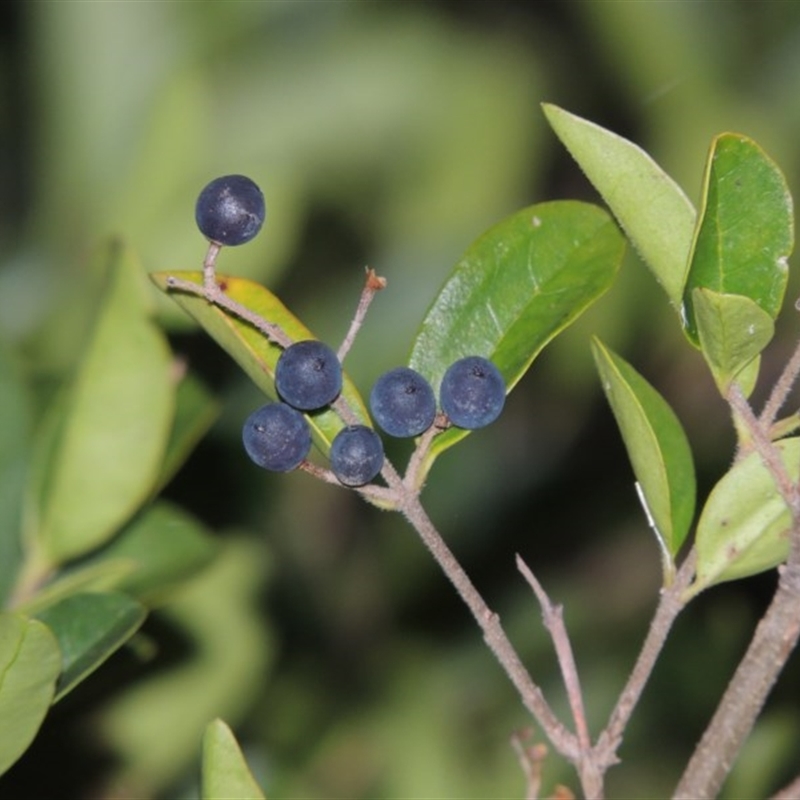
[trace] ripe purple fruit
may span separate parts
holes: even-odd
[[[436,412],[436,404],[435,395],[428,381],[416,371],[407,367],[398,367],[385,373],[378,378],[371,391],[369,401],[371,413],[380,428],[390,435],[397,437],[412,437],[421,434],[433,424]]]
[[[330,452],[331,469],[339,481],[344,485],[353,487],[362,486],[370,482],[379,474],[384,462],[384,454],[382,442],[379,436],[372,428],[362,425],[353,425],[342,429],[333,440]]]
[[[494,421],[502,410],[505,400],[505,383],[500,372],[492,362],[479,356],[470,356],[457,361],[448,368],[442,380],[440,388],[440,400],[442,409],[454,426],[469,429],[474,429],[482,427]]]
[[[309,425],[303,414],[283,403],[276,402],[265,405],[252,413],[244,423],[242,436],[245,450],[253,462],[265,469],[278,472],[288,472],[298,467],[308,455],[311,445],[311,437]]]
[[[263,195],[259,187],[250,179],[241,175],[229,175],[215,179],[205,186],[198,197],[195,210],[195,218],[199,229],[209,240],[220,245],[233,246],[244,244],[254,238],[259,231],[265,219],[265,204]]]
[[[305,411],[315,410],[324,407],[334,401],[342,389],[342,367],[335,352],[325,344],[317,340],[303,340],[287,347],[281,354],[276,364],[275,377],[276,389],[281,398],[292,407]]]

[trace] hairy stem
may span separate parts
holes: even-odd
[[[200,286],[192,282],[171,276],[167,278],[166,285],[168,289],[188,293],[204,298],[211,304],[219,307],[251,325],[269,340],[284,348],[292,344],[292,340],[279,325],[269,322],[259,315],[226,295],[216,282],[212,273],[210,284],[204,282],[204,286]]]
[[[728,394],[727,399],[734,413],[745,426],[750,437],[753,447],[758,453],[775,481],[776,487],[782,498],[792,513],[793,519],[798,513],[798,495],[797,488],[789,476],[777,450],[769,437],[768,433],[756,417],[743,394],[740,386],[734,382]]]
[[[776,487],[789,508],[792,518],[789,558],[785,566],[779,569],[778,587],[769,607],[757,626],[748,649],[736,670],[676,789],[674,797],[699,800],[716,796],[730,770],[741,747],[751,731],[776,680],[800,638],[800,505],[797,486],[790,479],[776,449],[767,434],[769,418],[757,419],[738,386],[734,384],[727,397],[734,412],[745,426],[755,448],[775,481]]]
[[[760,416],[759,421],[766,431],[771,427],[778,413],[785,402],[800,372],[800,343],[798,343],[790,359],[785,366],[768,399]]]

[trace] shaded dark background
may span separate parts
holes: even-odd
[[[198,189],[218,174],[241,171],[258,181],[267,197],[268,223],[251,246],[222,254],[220,269],[264,281],[320,336],[335,345],[348,326],[366,263],[388,278],[347,365],[364,394],[380,372],[404,362],[416,327],[453,263],[480,232],[523,205],[556,198],[598,199],[544,122],[539,103],[556,103],[640,143],[697,199],[711,136],[730,129],[755,137],[797,186],[800,119],[800,5],[787,2],[522,2],[66,2],[0,5],[0,338],[22,361],[41,407],[78,360],[94,281],[88,254],[108,235],[121,235],[136,249],[146,270],[199,267],[205,248],[192,220]],[[140,638],[52,712],[36,744],[0,783],[0,795],[10,797],[191,797],[200,737],[189,711],[223,714],[233,725],[270,797],[523,797],[523,779],[507,740],[530,722],[464,608],[403,521],[304,475],[266,476],[246,461],[239,444],[241,420],[261,401],[258,392],[220,350],[161,298],[159,312],[175,349],[220,397],[222,410],[216,425],[165,493],[228,538],[244,541],[260,558],[234,560],[220,592],[245,588],[253,600],[239,628],[214,627],[212,595],[204,627],[182,615],[180,599],[153,615]],[[631,253],[613,290],[540,357],[512,395],[501,420],[440,459],[424,492],[426,506],[490,605],[497,609],[554,707],[567,713],[561,685],[537,607],[513,565],[518,551],[566,611],[594,732],[600,730],[628,673],[655,605],[659,582],[659,554],[635,498],[631,468],[593,372],[587,339],[595,332],[637,366],[672,403],[694,444],[701,499],[729,464],[733,439],[726,409],[651,277]],[[673,787],[775,585],[771,574],[709,590],[680,619],[620,752],[624,763],[609,774],[608,797],[663,797]],[[765,795],[790,777],[798,733],[795,659],[784,676],[726,791],[729,798]],[[757,399],[763,396],[797,338],[796,318],[788,316],[767,353]],[[208,692],[187,680],[157,694],[159,678],[198,662],[208,668]],[[547,764],[547,784],[575,781],[555,757]],[[232,665],[265,664],[245,681]]]

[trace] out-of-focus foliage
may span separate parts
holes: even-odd
[[[549,131],[539,103],[552,101],[642,144],[699,207],[702,170],[710,140],[722,130],[740,131],[758,141],[797,186],[800,117],[800,6],[778,0],[755,3],[602,2],[394,3],[225,0],[205,3],[57,2],[7,4],[0,65],[0,408],[14,424],[0,427],[0,583],[6,595],[14,585],[25,465],[55,392],[78,368],[100,300],[104,277],[90,256],[109,234],[121,236],[147,271],[200,269],[205,246],[192,221],[195,195],[210,178],[235,171],[253,176],[266,194],[268,221],[257,240],[220,256],[220,270],[265,283],[321,337],[335,344],[348,325],[367,263],[388,278],[346,366],[363,393],[378,374],[407,360],[412,338],[439,286],[467,245],[503,216],[531,203],[559,198],[598,199]],[[163,492],[215,531],[220,550],[212,567],[165,595],[138,635],[63,700],[27,755],[0,782],[3,791],[51,795],[70,781],[76,795],[100,787],[138,796],[194,795],[203,726],[220,714],[238,729],[248,761],[268,796],[523,796],[523,781],[507,737],[529,721],[463,609],[403,522],[304,475],[267,476],[254,470],[239,449],[240,422],[262,398],[174,304],[158,300],[159,318],[183,364],[210,384],[220,403],[220,420]],[[492,606],[503,613],[534,674],[558,706],[561,691],[538,612],[512,568],[518,550],[565,609],[594,723],[602,722],[629,669],[660,582],[658,556],[646,541],[630,468],[592,369],[590,331],[630,360],[674,406],[695,446],[701,495],[730,463],[729,421],[703,364],[685,351],[657,286],[631,255],[614,290],[544,354],[513,395],[501,421],[440,458],[423,495],[426,506]],[[676,631],[623,748],[624,767],[608,776],[610,797],[663,797],[712,709],[771,582],[757,578],[748,594],[721,586],[698,600],[694,617]],[[780,708],[783,684],[754,746],[785,752],[800,725]],[[782,761],[755,785],[747,752],[727,794],[765,794],[780,785]],[[765,381],[782,361],[793,331],[779,333],[762,358]],[[100,574],[92,563],[75,566],[76,585]],[[552,763],[545,782],[572,780]],[[185,456],[201,423],[175,449]],[[142,592],[157,585],[142,572]],[[272,630],[281,655],[271,659]]]

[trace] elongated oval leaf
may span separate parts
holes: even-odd
[[[557,135],[605,201],[642,258],[651,270],[677,310],[681,307],[696,217],[695,209],[682,190],[645,151],[633,143],[597,125],[550,104],[543,104],[544,113]]]
[[[220,550],[219,543],[199,521],[178,507],[160,500],[140,515],[128,526],[96,557],[98,561],[127,562],[134,568],[119,579],[118,588],[151,605],[165,597],[178,584],[191,578],[211,563]]]
[[[202,285],[202,275],[199,271],[153,272],[150,277],[158,287],[167,293],[198,322],[211,337],[236,361],[259,388],[269,397],[275,399],[274,371],[281,349],[270,342],[253,326],[196,295],[167,288],[167,281],[170,276]],[[313,334],[292,314],[276,296],[263,286],[248,280],[229,276],[217,275],[218,281],[228,296],[269,322],[279,325],[293,341],[315,338]],[[307,416],[313,432],[315,444],[326,456],[333,438],[345,424],[334,410],[328,409]],[[345,374],[342,396],[347,402],[361,424],[371,425],[363,400],[352,382]]]
[[[35,620],[30,620],[18,614],[2,614],[0,618],[0,775],[4,773],[26,750],[34,738],[53,700],[56,682],[61,668],[61,658],[57,642],[46,626]]]
[[[707,288],[719,293],[747,296],[772,318],[776,318],[782,303],[788,278],[787,259],[793,248],[793,211],[792,200],[782,172],[754,141],[739,134],[726,133],[714,138],[706,165],[702,209],[695,236],[684,298],[687,335],[698,343],[693,292],[694,288]]]
[[[123,593],[80,593],[65,598],[56,604],[39,612],[37,616],[52,632],[56,638],[62,655],[61,675],[58,682],[56,700],[60,699],[104,662],[136,632],[146,617],[146,612],[143,606]]]
[[[697,561],[697,576],[690,593],[695,594],[712,585],[760,573],[772,568],[783,562],[788,557],[791,517],[788,508],[776,489],[775,482],[758,453],[754,452],[732,467],[715,486],[708,498],[699,520],[696,537]],[[795,482],[800,474],[800,437],[778,441],[775,446],[790,478]]]
[[[43,456],[46,476],[41,479],[42,490],[37,538],[50,559],[59,563],[83,554],[107,541],[148,495],[157,479],[174,411],[174,387],[170,372],[171,357],[165,338],[149,318],[142,273],[129,251],[117,249],[112,256],[109,289],[67,404],[59,411],[63,413],[50,453]]]
[[[694,514],[696,487],[694,467],[690,446],[679,420],[665,400],[630,364],[607,348],[598,340],[594,340],[592,348],[605,393],[618,424],[637,480],[645,499],[664,556],[665,580],[669,581],[674,570],[674,558],[688,533]]]
[[[221,719],[216,719],[207,726],[203,739],[201,797],[205,800],[264,800],[265,796],[252,774],[230,728]]]
[[[151,607],[162,601],[181,583],[191,578],[212,562],[219,551],[219,543],[198,521],[179,508],[165,501],[159,501],[137,516],[106,547],[81,561],[79,565],[62,571],[54,581],[41,589],[19,608],[28,614],[36,614],[70,596],[80,593],[122,591]]]
[[[726,396],[732,382],[738,378],[745,395],[749,395],[754,387],[758,372],[758,365],[745,373],[745,368],[755,361],[774,335],[774,323],[769,314],[747,296],[723,294],[706,289],[696,288],[693,293],[695,317],[701,349],[722,395]]]
[[[104,559],[95,561],[90,558],[88,562],[78,567],[69,567],[58,573],[56,577],[18,605],[16,609],[30,616],[35,616],[46,608],[53,606],[68,597],[82,592],[100,592],[116,590],[127,576],[136,569],[136,564],[129,559]]]
[[[624,253],[624,240],[610,216],[597,206],[573,201],[559,201],[527,207],[490,229],[470,247],[454,269],[426,315],[414,343],[408,364],[426,377],[437,392],[444,372],[457,358],[476,354],[490,359],[498,366],[510,391],[543,347],[611,286]],[[423,480],[435,457],[467,434],[463,430],[451,429],[435,438],[419,476]]]

